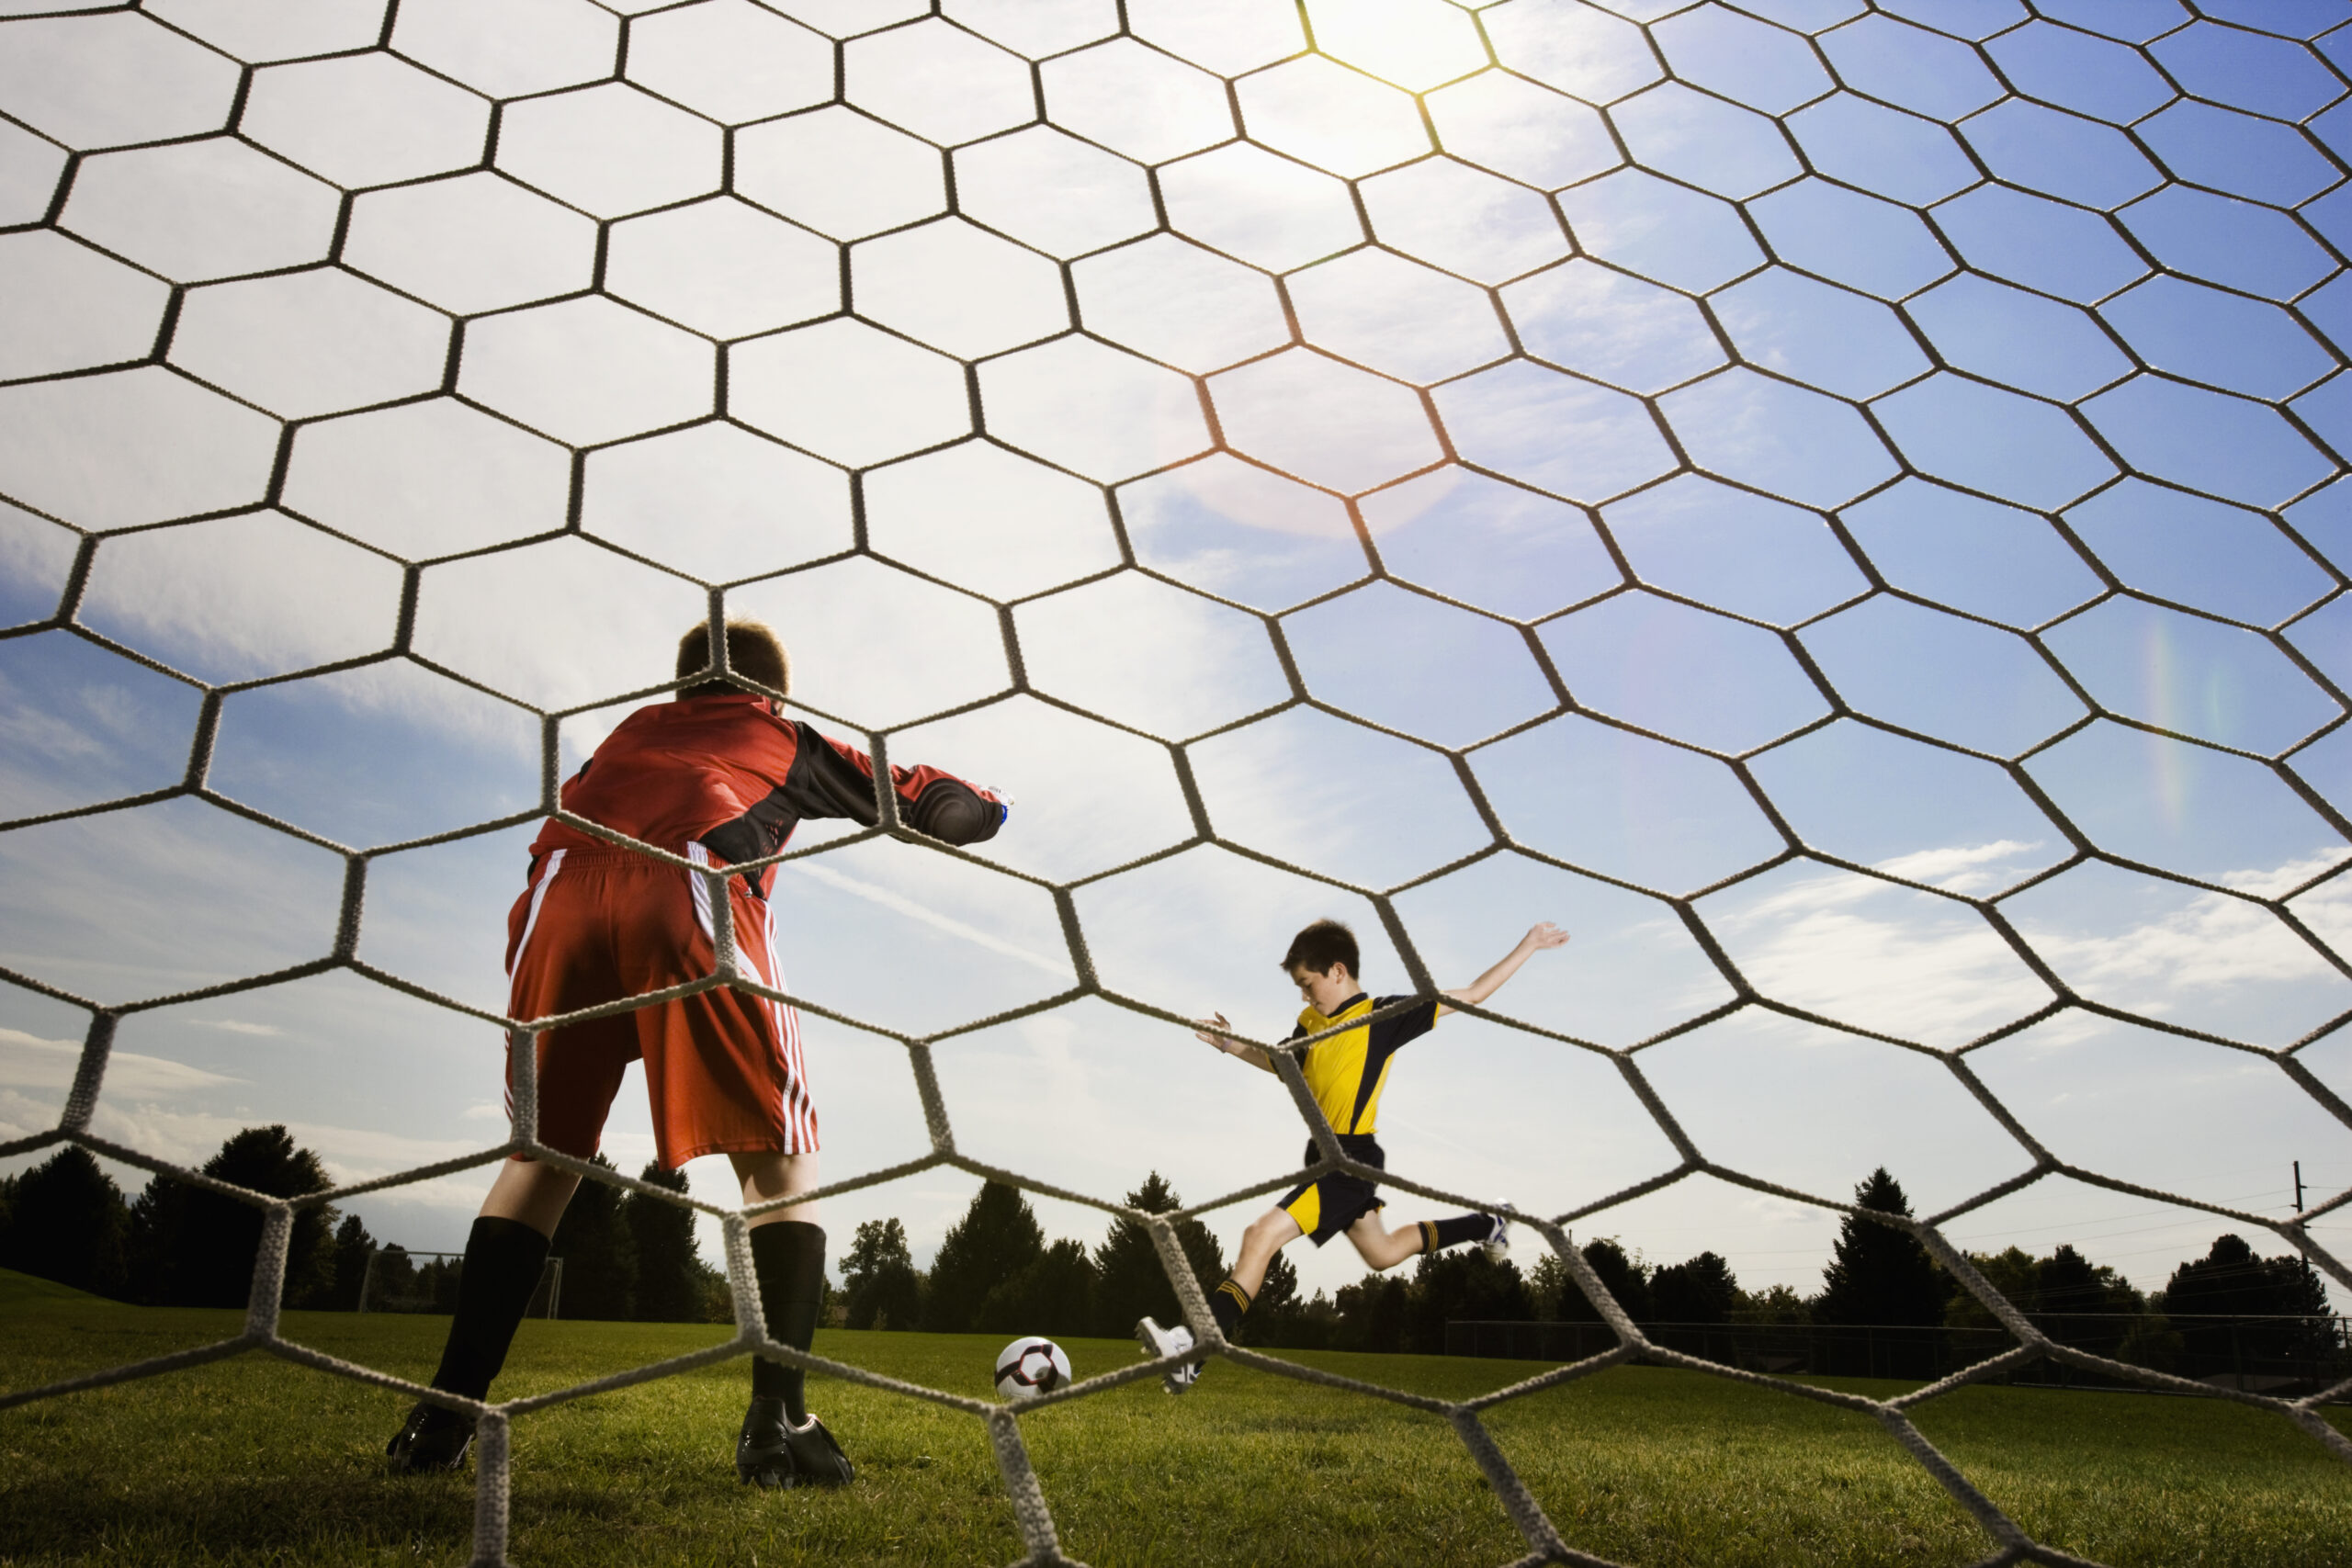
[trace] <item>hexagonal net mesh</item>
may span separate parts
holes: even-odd
[[[2334,328],[2351,323],[2350,28],[2339,0],[1517,0],[1484,6],[1434,0],[155,0],[0,23],[0,474],[11,643],[128,660],[198,695],[186,768],[154,788],[55,790],[0,826],[6,842],[192,800],[339,859],[342,890],[323,954],[164,993],[117,998],[13,961],[0,979],[89,1017],[62,1116],[0,1156],[70,1143],[251,1202],[266,1216],[245,1332],[220,1344],[0,1396],[0,1408],[257,1349],[396,1390],[417,1388],[286,1339],[278,1310],[294,1212],[483,1166],[516,1149],[723,1220],[739,1332],[709,1351],[481,1411],[476,1561],[504,1561],[512,1417],[758,1349],[985,1421],[1033,1563],[1067,1562],[1010,1410],[776,1346],[758,1313],[743,1215],[585,1166],[537,1143],[534,1055],[518,1049],[512,1140],[288,1202],[232,1187],[94,1129],[119,1021],[340,969],[492,1028],[505,1019],[360,953],[363,900],[385,856],[483,837],[555,813],[562,750],[663,692],[639,630],[751,609],[862,649],[953,668],[914,694],[838,670],[809,712],[889,753],[903,731],[1017,703],[1173,771],[1180,828],[1074,874],[925,840],[877,791],[881,826],[778,854],[795,863],[889,839],[1050,897],[1069,983],[1009,1007],[983,988],[929,1030],[767,987],[736,964],[720,897],[719,985],[897,1041],[921,1094],[929,1153],[821,1190],[838,1195],[944,1165],[1115,1214],[1124,1205],[959,1152],[933,1043],[1090,998],[1178,1026],[1169,996],[1097,971],[1104,885],[1207,846],[1369,906],[1419,997],[1435,992],[1415,896],[1481,865],[1544,865],[1647,908],[1718,987],[1704,1005],[1621,1039],[1471,1007],[1488,1024],[1606,1063],[1675,1153],[1670,1169],[1523,1222],[1544,1235],[1620,1340],[1609,1353],[1462,1403],[1386,1389],[1225,1343],[1166,1215],[1140,1215],[1210,1353],[1426,1411],[1452,1423],[1537,1561],[1581,1562],[1485,1430],[1484,1409],[1633,1359],[1762,1383],[1876,1417],[1992,1536],[1991,1562],[2076,1560],[2033,1541],[1922,1437],[1907,1410],[2041,1357],[2277,1412],[2352,1460],[2309,1398],[2216,1390],[2055,1343],[1980,1276],[1944,1226],[2056,1176],[2274,1231],[2343,1286],[2352,1272],[2311,1234],[2351,1192],[2285,1219],[2061,1157],[2005,1101],[1981,1052],[2056,1024],[2104,1021],[2257,1065],[2334,1138],[2352,1114],[2311,1064],[2345,1019],[2344,632],[2352,513],[2335,482],[2352,421]],[[1566,1225],[1699,1176],[1832,1212],[1847,1206],[1702,1150],[1644,1053],[1733,1018],[1783,1020],[1913,1055],[1996,1120],[2027,1168],[1922,1220],[1897,1217],[2019,1342],[1950,1380],[1883,1402],[1716,1365],[1652,1342],[1568,1244]],[[533,716],[537,800],[389,842],[314,827],[218,772],[230,700],[367,671],[430,683],[423,702]],[[2252,1003],[2134,1006],[2088,949],[2152,897],[2322,999],[2286,1023]],[[1759,950],[1772,899],[1802,917],[1891,897],[2008,987],[1996,1018],[1897,964],[1879,993],[1838,988],[1798,963],[1825,925]],[[1238,784],[1266,738],[1420,793],[1313,793],[1311,814],[1367,818],[1389,853],[1295,849]],[[153,624],[174,591],[279,637],[268,669],[181,659]],[[1987,852],[1858,823],[1888,803],[1997,798]],[[1351,1168],[1288,1054],[1275,1052],[1325,1170]],[[2059,842],[2037,861],[1996,827],[2023,814]],[[1510,1210],[1415,1179],[1410,1165],[1380,1179],[1425,1198]],[[1067,1402],[1163,1370],[1142,1363],[1047,1397]],[[2179,828],[2200,809],[2247,830],[2222,844]],[[1286,1170],[1186,1213],[1281,1190]],[[1014,831],[1077,832],[1037,808]]]

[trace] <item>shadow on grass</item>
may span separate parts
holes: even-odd
[[[227,1560],[306,1562],[366,1560],[393,1553],[413,1561],[460,1561],[469,1553],[474,1511],[471,1477],[452,1476],[397,1483],[378,1472],[241,1479],[234,1476],[175,1474],[167,1470],[140,1477],[57,1472],[0,1483],[0,1562],[102,1561],[171,1563]]]

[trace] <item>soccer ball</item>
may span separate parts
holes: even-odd
[[[1001,1352],[996,1362],[996,1388],[1001,1397],[1014,1401],[1033,1398],[1066,1385],[1073,1377],[1070,1361],[1060,1347],[1050,1340],[1032,1337],[1014,1340]]]

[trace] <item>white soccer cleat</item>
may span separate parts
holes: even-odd
[[[1155,1359],[1182,1355],[1193,1348],[1195,1342],[1190,1328],[1181,1325],[1164,1328],[1148,1314],[1137,1323],[1136,1332],[1147,1356]],[[1172,1367],[1162,1378],[1166,1391],[1172,1395],[1183,1393],[1197,1381],[1202,1368],[1198,1362],[1188,1362]]]
[[[1492,1228],[1490,1234],[1480,1240],[1479,1245],[1489,1260],[1498,1264],[1508,1260],[1510,1246],[1508,1235],[1508,1219],[1503,1214],[1491,1215]]]

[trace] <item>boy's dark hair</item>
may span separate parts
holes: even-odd
[[[789,655],[775,633],[764,624],[752,618],[729,619],[725,628],[728,664],[733,672],[784,693],[790,690]],[[679,644],[675,673],[681,679],[712,666],[707,623],[697,623],[682,637]],[[711,679],[678,691],[680,699],[737,694],[744,690],[723,679]]]
[[[1351,977],[1360,976],[1359,945],[1349,927],[1334,919],[1325,919],[1310,924],[1295,935],[1281,964],[1286,974],[1303,967],[1316,974],[1327,973],[1334,964],[1343,964]]]

